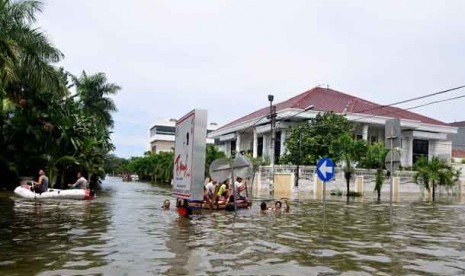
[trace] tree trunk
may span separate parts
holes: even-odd
[[[343,175],[345,175],[347,188],[347,192],[346,196],[349,197],[350,195],[350,183],[351,173],[349,172],[347,172]]]
[[[434,203],[435,199],[435,183],[433,183],[432,186],[432,200]]]

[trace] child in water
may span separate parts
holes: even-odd
[[[170,208],[170,201],[167,199],[165,199],[163,203],[162,209],[167,210]]]

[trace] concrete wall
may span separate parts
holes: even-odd
[[[151,142],[151,147],[155,146],[156,148],[155,154],[156,153],[173,151],[174,146],[174,141],[163,141],[159,140],[152,143]]]
[[[465,150],[465,127],[459,127],[458,130],[457,134],[449,134],[448,137],[452,142],[454,149],[458,149]]]
[[[253,140],[253,135],[248,133],[244,133],[240,134],[240,150],[243,151],[247,152],[248,151],[252,152],[253,148],[252,146]]]
[[[447,161],[449,163],[451,162],[452,152],[452,142],[450,141],[435,140],[431,141],[430,139],[430,146],[429,155],[432,156],[436,156]]]

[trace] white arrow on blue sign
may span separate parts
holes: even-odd
[[[334,175],[335,170],[334,169],[334,164],[330,158],[323,158],[319,160],[317,164],[317,174],[320,179],[324,182],[326,182],[332,179]]]

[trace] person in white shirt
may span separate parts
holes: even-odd
[[[246,198],[246,188],[244,180],[240,177],[237,177],[236,179],[235,186],[238,198],[242,200],[245,200]]]
[[[211,199],[212,201],[215,190],[215,182],[209,177],[207,177],[205,181],[204,190],[204,200],[207,202],[211,202]]]
[[[87,189],[88,187],[88,183],[86,179],[82,176],[81,172],[78,172],[77,177],[78,177],[77,181],[73,184],[68,184],[69,187],[73,189]]]

